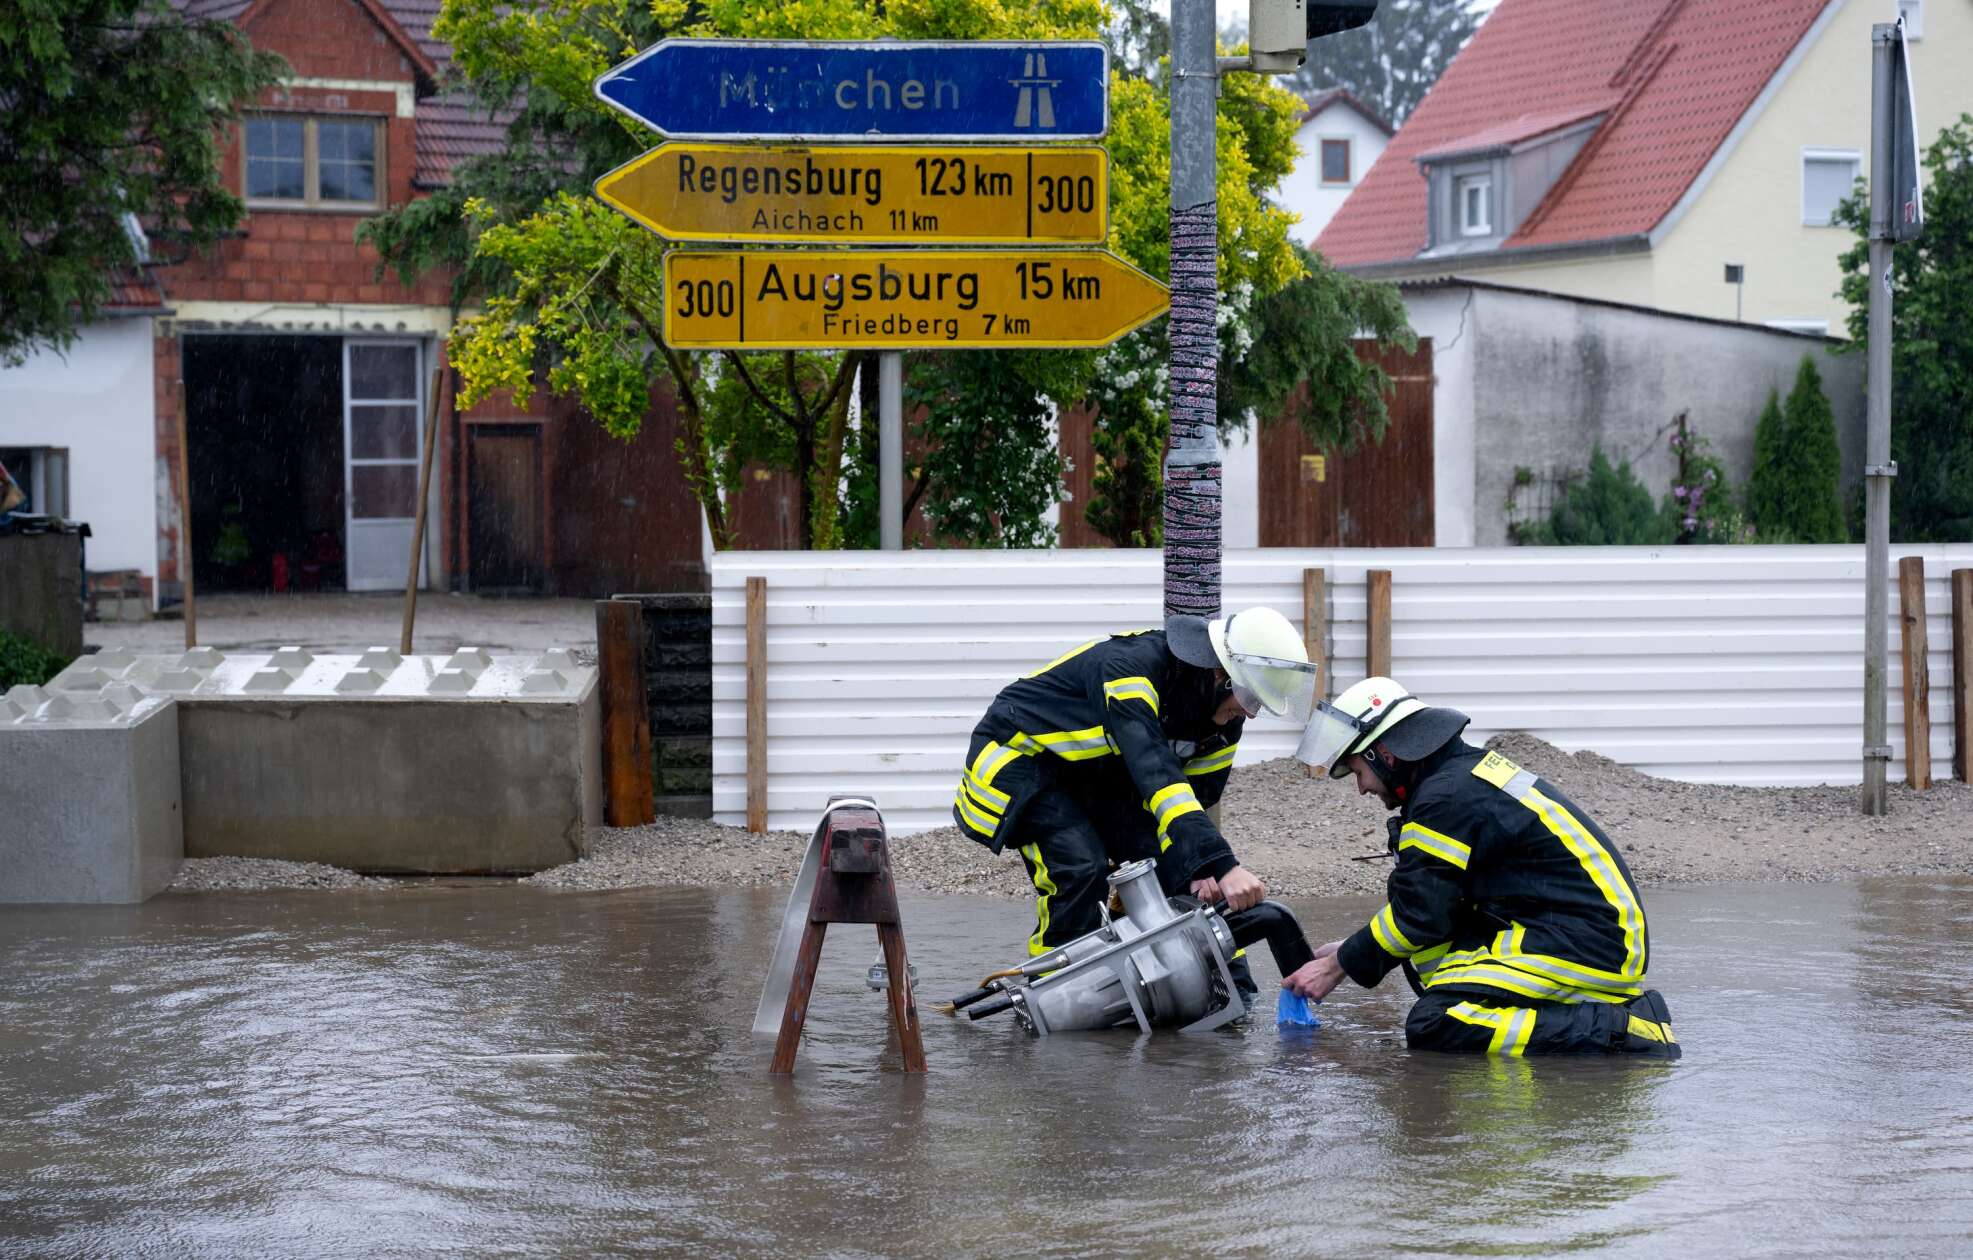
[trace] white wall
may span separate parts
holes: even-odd
[[[1661,778],[1754,784],[1855,783],[1860,779],[1864,581],[1862,547],[1811,547],[1271,550],[1227,553],[1223,566],[1227,608],[1270,604],[1300,622],[1303,569],[1328,572],[1330,647],[1338,689],[1364,673],[1366,569],[1393,570],[1393,674],[1423,697],[1468,712],[1475,742],[1504,729],[1528,730],[1570,751],[1590,749]],[[831,793],[872,794],[898,834],[945,825],[970,731],[1001,686],[1077,643],[1115,630],[1161,624],[1161,555],[1156,550],[836,553],[722,552],[712,560],[715,817],[740,825],[746,802],[745,578],[766,577],[769,826],[805,829]],[[1948,571],[1973,565],[1973,545],[1893,548],[1926,559],[1934,774],[1951,765]],[[1252,722],[1238,754],[1242,764],[1289,755],[1298,732],[1275,719]],[[1903,709],[1894,681],[1889,713],[1894,779],[1903,778]],[[1889,678],[1901,679],[1896,584],[1892,583]]]
[[[1479,310],[1474,289],[1408,290],[1403,294],[1413,332],[1432,341],[1434,384],[1433,395],[1434,541],[1438,547],[1470,547],[1476,543],[1476,483],[1477,479],[1475,365]]]
[[[1304,123],[1297,132],[1296,141],[1301,157],[1276,190],[1275,201],[1300,216],[1300,222],[1290,231],[1294,238],[1310,246],[1383,151],[1389,138],[1350,106],[1338,101]],[[1321,139],[1349,139],[1352,143],[1351,181],[1346,185],[1324,184],[1321,180],[1320,143]]]
[[[104,320],[87,328],[65,357],[44,351],[17,368],[0,368],[0,446],[65,446],[69,452],[70,515],[91,525],[85,559],[90,570],[138,569],[155,579],[157,548],[157,480],[152,319],[147,317]]]

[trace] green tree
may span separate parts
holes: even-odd
[[[0,0],[0,363],[18,363],[38,348],[65,350],[111,297],[114,272],[143,262],[136,225],[175,250],[206,245],[237,224],[244,207],[221,183],[220,143],[224,125],[284,72],[279,58],[255,52],[230,22],[186,20],[163,0]]]
[[[1811,358],[1804,357],[1784,410],[1788,505],[1782,526],[1799,541],[1811,543],[1839,543],[1849,541],[1839,492],[1840,458],[1832,407],[1823,391],[1820,375]]]
[[[1778,535],[1786,530],[1789,498],[1789,463],[1786,453],[1786,425],[1777,389],[1772,391],[1757,421],[1754,442],[1753,465],[1746,491],[1748,511],[1753,524],[1766,537]]]
[[[1674,519],[1655,504],[1649,491],[1638,481],[1627,460],[1613,466],[1598,445],[1594,447],[1587,477],[1569,487],[1550,519],[1550,536],[1542,540],[1561,545],[1660,545],[1675,542],[1677,529]]]
[[[1894,246],[1892,268],[1895,297],[1892,320],[1892,455],[1900,470],[1891,492],[1891,536],[1901,542],[1946,542],[1973,539],[1973,114],[1962,114],[1926,150],[1924,184],[1925,229],[1920,239]],[[1851,350],[1866,346],[1868,287],[1868,191],[1861,189],[1832,216],[1854,230],[1858,241],[1844,256],[1841,295],[1850,305]]]
[[[1480,26],[1486,13],[1471,0],[1381,0],[1375,18],[1362,28],[1316,42],[1308,62],[1297,72],[1296,86],[1307,93],[1342,87],[1378,111],[1393,127],[1401,125]]]

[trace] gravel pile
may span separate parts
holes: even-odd
[[[1689,784],[1652,778],[1592,753],[1569,754],[1524,733],[1505,733],[1488,745],[1550,781],[1591,814],[1618,845],[1643,884],[1754,881],[1819,881],[1883,875],[1973,874],[1973,788],[1948,781],[1923,794],[1893,785],[1888,816],[1868,820],[1857,815],[1854,787],[1756,788]],[[1235,770],[1222,806],[1222,827],[1243,861],[1282,896],[1381,893],[1387,875],[1385,809],[1346,783],[1311,780],[1301,764],[1285,758]],[[757,835],[705,821],[667,818],[645,827],[593,831],[591,856],[523,881],[540,886],[593,889],[664,885],[730,886],[792,884],[808,836],[794,831]],[[950,827],[894,840],[892,862],[901,885],[910,891],[1023,896],[1030,892],[1019,857],[1005,852],[997,859]]]
[[[230,890],[387,888],[396,886],[394,881],[366,876],[338,867],[318,863],[235,857],[186,859],[170,887],[172,891],[192,892]]]

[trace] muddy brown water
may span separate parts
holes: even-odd
[[[1656,981],[1689,1052],[1680,1065],[1608,1060],[1494,1063],[1406,1052],[1401,1043],[1402,983],[1331,999],[1320,1031],[1283,1033],[1268,1019],[1205,1037],[1092,1035],[1033,1041],[1004,1018],[976,1025],[924,1013],[930,1077],[904,1079],[883,1039],[883,1003],[861,980],[876,951],[869,928],[834,928],[796,1077],[774,1081],[748,1028],[784,895],[769,891],[560,893],[501,886],[388,892],[170,895],[135,908],[9,908],[0,913],[0,1254],[9,1256],[1116,1255],[1968,1255],[1973,1240],[1973,881],[1883,881],[1849,885],[1680,888],[1650,894]],[[970,986],[990,962],[1018,955],[1029,912],[1016,901],[945,898],[904,904],[923,1002]],[[1369,902],[1295,902],[1313,937],[1354,927]]]

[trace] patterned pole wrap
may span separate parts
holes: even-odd
[[[1171,211],[1170,430],[1163,495],[1164,613],[1217,617],[1221,600],[1221,462],[1216,424],[1217,282],[1216,201]]]

